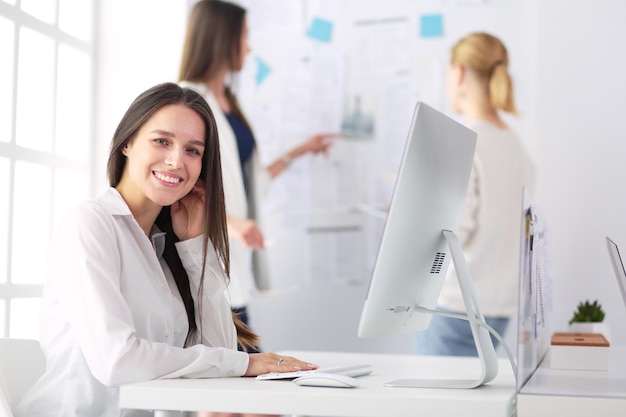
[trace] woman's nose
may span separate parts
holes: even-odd
[[[169,151],[165,159],[165,164],[173,168],[178,168],[181,166],[182,162],[182,153],[181,151],[176,149],[171,149],[173,150]]]

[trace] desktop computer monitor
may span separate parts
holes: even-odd
[[[482,375],[475,380],[439,380],[431,381],[409,380],[395,381],[386,385],[393,386],[472,388],[492,379],[497,372],[497,359],[489,333],[481,324],[485,320],[480,312],[460,243],[456,235],[464,208],[476,144],[476,133],[425,104],[420,102],[416,106],[394,190],[358,329],[358,337],[369,337],[401,332],[411,332],[427,329],[436,306],[449,263],[453,259],[468,313],[467,318],[470,323],[483,369]]]

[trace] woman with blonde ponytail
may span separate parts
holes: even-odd
[[[491,34],[479,32],[464,37],[453,46],[446,79],[448,97],[454,110],[462,116],[466,125],[477,133],[477,145],[466,205],[459,232],[468,264],[482,311],[488,323],[502,335],[506,330],[511,317],[516,316],[518,279],[519,230],[521,211],[522,186],[532,189],[534,173],[533,164],[517,135],[509,129],[501,117],[500,111],[516,115],[513,82],[508,69],[509,61],[507,49],[499,39]],[[465,321],[434,316],[428,331],[418,333],[417,349],[419,354],[470,356],[477,355],[469,324]],[[439,309],[464,313],[465,308],[454,269],[450,267],[439,302]]]

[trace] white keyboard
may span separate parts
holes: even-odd
[[[334,373],[352,377],[356,377],[370,374],[373,370],[372,365],[364,365],[351,365],[319,368],[315,370],[306,370],[278,373],[280,372],[275,372],[258,375],[255,379],[262,380],[292,379],[305,375],[316,373]]]

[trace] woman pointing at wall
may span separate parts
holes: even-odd
[[[228,226],[231,254],[231,283],[229,294],[233,309],[244,322],[248,322],[246,307],[255,287],[252,264],[252,250],[264,248],[264,237],[255,219],[255,209],[258,205],[258,198],[267,182],[287,169],[292,160],[308,153],[325,153],[331,144],[330,138],[335,135],[316,135],[285,153],[267,167],[261,166],[253,133],[227,81],[231,75],[242,69],[246,55],[250,50],[247,39],[248,31],[245,9],[235,4],[216,0],[202,0],[195,4],[189,17],[179,74],[180,84],[196,89],[203,95],[214,112],[219,132]]]

